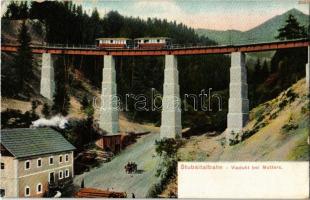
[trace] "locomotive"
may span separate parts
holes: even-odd
[[[161,49],[168,48],[171,44],[171,39],[167,37],[145,37],[143,38],[137,38],[133,39],[125,38],[97,38],[96,41],[96,47],[100,49]]]

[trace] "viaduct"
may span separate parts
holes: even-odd
[[[42,54],[42,63],[40,93],[51,101],[55,90],[53,60],[53,55],[92,55],[103,56],[104,62],[101,99],[100,118],[99,126],[111,135],[119,133],[118,111],[115,104],[117,104],[116,91],[117,86],[116,83],[115,57],[118,56],[165,56],[164,84],[163,91],[162,112],[160,134],[161,138],[165,137],[170,138],[182,137],[181,133],[182,129],[181,120],[181,104],[179,92],[177,61],[177,56],[184,55],[223,54],[230,54],[231,58],[229,94],[229,105],[228,110],[226,136],[229,137],[232,132],[240,132],[247,122],[249,114],[249,107],[247,77],[247,72],[245,66],[245,53],[283,49],[308,47],[308,61],[306,65],[306,84],[309,91],[310,78],[309,57],[310,49],[309,45],[310,43],[308,39],[302,39],[298,40],[282,41],[267,43],[261,43],[231,46],[207,46],[179,47],[168,49],[101,49],[82,47],[62,47],[40,46],[32,46],[32,52],[36,54]],[[1,51],[6,52],[16,52],[19,46],[2,44]]]

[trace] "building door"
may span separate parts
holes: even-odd
[[[0,189],[0,197],[4,197],[5,195],[5,189]]]
[[[54,183],[55,181],[55,177],[54,172],[50,172],[49,175],[49,183]]]

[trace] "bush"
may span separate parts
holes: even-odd
[[[287,105],[288,101],[286,99],[282,101],[279,103],[279,107],[281,111],[286,105]]]
[[[27,111],[24,113],[23,114],[20,110],[12,109],[8,109],[2,112],[1,113],[1,127],[2,129],[7,128],[28,128],[32,125],[32,121],[39,119],[39,116],[35,113],[28,111]]]
[[[93,118],[91,117],[86,118],[88,119],[76,120],[70,120],[66,129],[58,129],[58,131],[62,133],[65,138],[77,148],[77,151],[81,151],[85,148],[84,147],[90,144],[92,144],[99,138],[99,134],[93,125]]]
[[[84,110],[84,113],[89,117],[93,116],[94,112],[94,109],[92,105],[87,106]]]
[[[286,92],[286,93],[287,98],[289,98],[289,102],[291,102],[295,100],[298,96],[298,94],[294,93],[291,88]]]
[[[163,139],[158,141],[158,140],[155,141],[156,149],[155,149],[157,154],[160,156],[164,156],[171,157],[176,156],[177,151],[181,144],[181,141],[171,138],[165,138]]]
[[[278,116],[278,112],[275,112],[271,114],[269,118],[270,120],[274,119]]]
[[[159,177],[160,177],[160,181],[156,184],[152,186],[148,193],[147,197],[155,198],[164,190],[166,186],[172,178],[175,178],[177,174],[177,157],[171,158],[162,157],[159,169],[157,171],[156,176]]]
[[[176,140],[172,138],[164,138],[164,139],[157,141],[155,141],[156,149],[156,153],[161,157],[161,161],[157,170],[156,177],[160,177],[160,181],[156,184],[152,186],[148,193],[147,197],[151,197],[153,198],[158,197],[158,194],[160,194],[168,183],[170,179],[176,177],[177,173],[177,162],[178,164],[177,156],[177,152],[178,148],[183,144],[180,140]]]
[[[307,102],[301,109],[301,113],[304,114],[308,113],[310,109],[310,102]]]
[[[292,130],[294,130],[298,128],[298,124],[291,122],[287,124],[285,124],[282,128],[282,130],[287,133]]]

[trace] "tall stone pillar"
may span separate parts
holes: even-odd
[[[166,55],[165,58],[164,82],[163,92],[162,109],[160,135],[161,138],[175,138],[182,137],[181,133],[182,129],[181,122],[181,102],[179,94],[178,74],[177,65],[177,60],[176,56],[172,55]]]
[[[241,52],[232,52],[231,55],[230,79],[229,94],[229,103],[227,121],[227,129],[228,139],[232,132],[236,133],[241,131],[246,124],[248,120],[249,110],[248,91],[247,78],[247,71],[245,67],[245,54]]]
[[[50,100],[53,100],[53,96],[55,92],[54,72],[54,71],[52,54],[48,53],[43,53],[42,56],[41,78],[40,87],[40,94],[46,98]]]
[[[117,89],[116,80],[115,61],[113,56],[109,55],[105,55],[104,58],[104,66],[103,71],[101,100],[100,115],[100,119],[99,124],[100,128],[106,131],[107,131],[108,135],[111,134],[115,134],[119,132],[118,106]]]
[[[306,84],[308,93],[310,93],[310,68],[309,64],[310,60],[310,46],[308,46],[308,61],[306,65]]]

